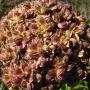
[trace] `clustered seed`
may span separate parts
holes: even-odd
[[[34,1],[28,2],[24,2],[20,4],[11,10],[6,16],[1,19],[0,24],[0,70],[2,73],[0,72],[0,76],[10,90],[18,90],[21,88],[24,90],[57,90],[59,84],[61,84],[65,82],[73,83],[77,81],[78,80],[86,79],[88,74],[88,62],[90,62],[90,28],[86,24],[85,18],[78,12],[74,12],[71,5],[69,4],[55,0],[36,0]]]

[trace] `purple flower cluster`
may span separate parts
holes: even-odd
[[[24,90],[56,90],[58,85],[63,83],[66,82],[72,83],[76,81],[76,80],[85,79],[87,78],[88,73],[87,66],[88,68],[88,63],[90,56],[90,29],[86,24],[85,18],[78,12],[73,12],[72,7],[70,4],[66,4],[62,2],[55,0],[36,0],[34,1],[28,2],[24,2],[20,4],[10,11],[0,22],[0,64],[1,62],[2,66],[0,66],[3,72],[2,75],[0,75],[2,79],[10,90],[19,90],[20,88]]]

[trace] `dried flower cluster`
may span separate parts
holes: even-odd
[[[2,70],[1,77],[10,90],[19,90],[19,88],[23,88],[25,90],[56,90],[56,89],[59,83],[66,82],[74,83],[76,79],[77,80],[82,79],[86,79],[88,74],[87,69],[86,69],[90,56],[90,29],[86,24],[85,19],[81,16],[79,12],[76,13],[72,11],[72,9],[71,5],[61,2],[54,0],[35,0],[37,1],[27,2],[21,3],[21,4],[17,6],[8,13],[0,22],[0,66]]]

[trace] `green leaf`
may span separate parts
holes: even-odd
[[[2,80],[0,80],[0,90],[8,90],[7,86],[6,86]]]
[[[77,90],[83,90],[83,89],[87,90],[87,87],[82,85],[78,85],[76,86],[72,89]]]
[[[72,85],[68,85],[68,83],[62,85],[60,89],[58,90],[90,90],[88,89],[88,85],[87,81],[83,80],[81,80],[76,83]]]
[[[89,27],[90,25],[90,20],[86,20],[88,21],[86,22]]]
[[[88,90],[88,86],[86,81],[80,80],[73,88],[73,90]]]
[[[67,85],[69,84],[65,84],[58,90],[72,90],[70,86]]]

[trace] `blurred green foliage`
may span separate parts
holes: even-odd
[[[90,26],[90,19],[88,20],[87,21],[87,25]]]
[[[58,90],[89,90],[87,81],[81,80],[79,81],[75,84],[71,86],[66,83],[67,84],[62,85],[62,87]]]
[[[8,89],[2,80],[0,80],[0,90],[8,90]]]
[[[24,1],[27,1],[25,0],[0,0],[0,17],[8,13],[9,10],[10,12],[10,8],[11,9],[18,4]]]

